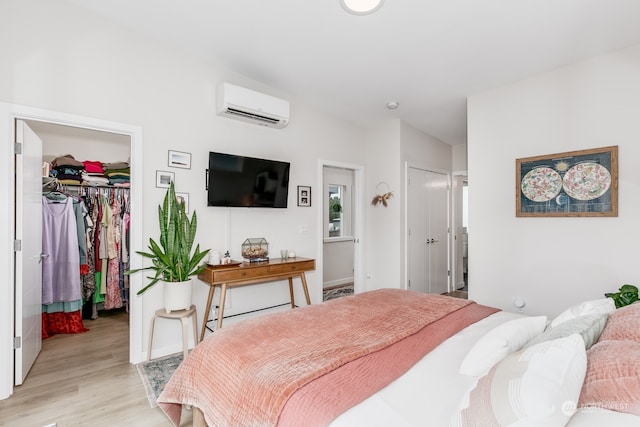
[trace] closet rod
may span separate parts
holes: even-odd
[[[113,186],[99,185],[84,185],[60,184],[57,190],[66,193],[74,193],[79,196],[82,194],[108,194],[104,192],[107,192],[110,194],[124,194],[128,195],[130,188],[128,187]]]
[[[130,187],[119,186],[109,185],[96,185],[82,184],[78,185],[74,184],[58,184],[61,186],[67,188],[67,187],[72,188],[90,188],[88,189],[95,188],[116,189],[130,190]]]

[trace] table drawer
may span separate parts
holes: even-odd
[[[315,269],[315,260],[310,260],[308,261],[299,262],[291,263],[285,263],[274,265],[269,266],[269,274],[279,274],[300,271],[309,271]]]
[[[216,283],[220,283],[229,282],[248,279],[259,277],[265,275],[268,267],[262,268],[254,268],[238,269],[226,271],[218,271],[214,273],[213,278]]]

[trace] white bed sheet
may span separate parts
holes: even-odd
[[[473,324],[446,340],[435,349],[426,355],[406,373],[383,389],[341,415],[331,423],[331,427],[373,427],[380,426],[409,427],[428,426],[432,427],[447,426],[452,415],[458,408],[467,391],[475,386],[478,378],[460,375],[459,368],[464,358],[475,342],[491,329],[507,321],[523,316],[519,314],[501,311]]]
[[[498,312],[464,329],[444,342],[424,357],[406,373],[383,389],[341,415],[330,424],[331,427],[446,427],[454,413],[460,409],[463,399],[468,399],[468,393],[476,384],[479,379],[459,374],[459,368],[465,356],[478,339],[491,329],[507,321],[522,317],[519,313]],[[568,423],[567,427],[640,427],[640,416],[597,408],[584,408],[578,410]]]
[[[566,427],[640,427],[640,417],[633,414],[619,412],[598,408],[580,408],[572,417]]]

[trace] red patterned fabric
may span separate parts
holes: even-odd
[[[85,328],[83,324],[81,310],[66,313],[65,312],[47,313],[42,313],[42,338],[45,339],[56,334],[74,334],[87,332],[90,329]]]

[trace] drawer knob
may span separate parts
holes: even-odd
[[[243,275],[241,276],[246,276],[247,273],[245,272],[240,273]]]

